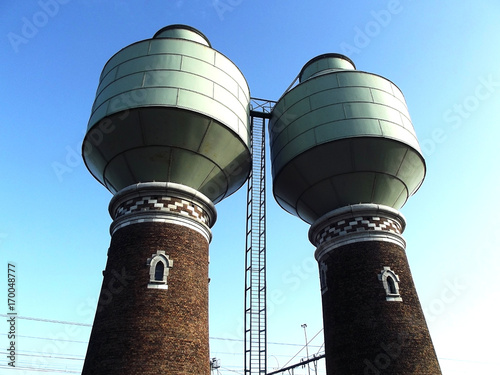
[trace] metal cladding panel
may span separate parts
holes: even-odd
[[[144,56],[124,62],[116,68],[117,72],[115,78],[119,78],[139,71],[143,71],[144,66],[154,69],[155,65],[161,69],[166,71],[173,70],[180,70],[181,62],[182,59],[180,55],[150,55],[148,56]]]
[[[400,112],[395,109],[385,105],[370,103],[344,103],[344,110],[347,118],[372,118],[389,121],[401,126],[403,125],[401,117]]]
[[[378,203],[393,207],[401,207],[412,193],[407,186],[419,184],[425,175],[419,172],[411,172],[408,176],[407,171],[414,171],[421,163],[420,156],[401,143],[381,138],[364,137],[354,140],[348,138],[332,142],[327,142],[307,150],[287,164],[279,174],[279,184],[273,183],[275,197],[282,207],[310,223],[329,211],[329,207],[342,207],[356,201],[363,203]]]
[[[306,95],[311,95],[326,90],[330,90],[339,87],[337,77],[336,75],[323,75],[321,79],[316,81],[315,85],[308,85],[305,87],[303,89]],[[286,96],[282,97],[280,101],[276,105],[273,110],[279,110],[280,106],[283,108],[288,108],[298,101],[303,100],[304,98],[304,92],[295,88],[286,93]]]
[[[310,223],[329,211],[345,205],[361,203],[379,203],[399,209],[420,186],[425,176],[425,165],[403,96],[394,84],[382,77],[364,72],[340,69],[339,65],[349,66],[349,62],[339,58],[341,63],[332,70],[331,56],[327,55],[325,64],[321,62],[322,58],[312,60],[301,73],[303,80],[280,99],[274,108],[269,125],[274,194],[278,202],[288,211]]]
[[[160,88],[166,85],[177,88],[181,90],[192,91],[199,93],[205,96],[212,96],[214,89],[214,83],[212,80],[196,76],[190,73],[179,71],[175,71],[156,70],[144,73],[143,84],[144,87],[158,87]]]
[[[337,77],[339,83],[339,87],[369,87],[369,88],[382,90],[392,94],[392,88],[393,84],[386,79],[380,76],[373,74],[365,72],[357,71],[342,71]]]
[[[218,52],[205,45],[180,39],[172,39],[168,38],[166,39],[152,39],[150,42],[149,55],[162,55],[166,54],[171,55],[177,55],[191,57],[201,60],[213,65],[215,62],[215,56]]]
[[[201,71],[205,71],[207,76],[209,75],[213,81],[220,85],[224,87],[235,96],[238,96],[238,82],[235,80],[224,71],[216,67],[216,66],[194,58],[184,56],[182,62],[182,70],[196,75]]]
[[[137,70],[132,71],[118,76],[118,67],[114,67],[114,68],[110,70],[107,74],[103,76],[101,75],[100,85],[99,86],[97,90],[96,97],[97,98],[100,92],[104,89],[118,77],[119,78],[132,73],[136,72]],[[93,108],[92,111],[96,107],[96,103],[94,102]],[[131,60],[134,61],[136,60]]]
[[[123,104],[129,106],[135,101],[131,95],[131,91],[137,89],[141,89],[143,85],[144,75],[143,71],[138,73],[130,74],[114,80],[114,81],[102,89],[99,93],[94,103],[94,108],[96,109],[102,106],[106,109],[106,113],[108,114],[120,108],[112,105],[110,109],[109,105],[114,99],[116,103],[118,97],[120,97],[120,102],[123,101]]]
[[[172,25],[160,30],[155,34],[154,38],[172,38],[189,40],[209,46],[210,44],[206,37],[201,33],[197,30],[183,25]]]
[[[216,82],[225,82],[220,86],[227,87],[231,87],[233,79],[237,85],[238,93],[237,97],[243,101],[245,100],[250,101],[250,96],[246,80],[237,67],[228,59],[224,55],[220,54],[215,54],[215,67],[219,69],[218,72],[225,72],[226,78],[218,77],[221,79]]]
[[[121,50],[113,56],[108,61],[105,65],[101,74],[100,79],[100,83],[102,82],[106,75],[121,64],[129,60],[134,59],[141,56],[146,56],[148,53],[150,41],[148,40],[137,42]]]
[[[212,49],[202,34],[193,29],[181,29],[178,34],[175,27],[159,30],[154,39],[139,42],[122,49],[109,60],[102,73],[83,147],[84,159],[91,173],[113,193],[131,184],[152,181],[177,182],[208,193],[208,197],[215,203],[235,191],[245,182],[250,170],[249,89],[244,77],[235,65],[223,55]]]
[[[157,107],[158,108],[150,108],[146,111],[141,111],[141,120],[143,121],[144,137],[143,141],[145,145],[154,145],[158,144],[163,145],[173,144],[182,149],[192,150],[196,150],[203,141],[205,135],[211,122],[210,118],[200,119],[194,119],[189,116],[185,116],[183,112],[179,111],[170,113],[168,119],[163,119],[165,109]],[[178,131],[177,123],[182,123],[182,132]]]
[[[315,130],[317,137],[325,142],[332,140],[351,137],[353,131],[360,135],[381,136],[382,132],[376,119],[362,118],[364,119],[348,119],[320,125]]]
[[[370,92],[373,98],[374,103],[385,105],[389,106],[398,110],[401,114],[401,115],[406,117],[406,114],[408,114],[408,110],[405,102],[403,102],[395,96],[385,91],[376,89],[370,89]]]
[[[350,59],[345,56],[339,54],[331,53],[318,56],[312,59],[307,63],[304,66],[299,75],[300,82],[304,81],[310,78],[315,75],[324,73],[331,70],[343,69],[355,69],[354,63]]]
[[[371,90],[369,88],[353,87],[347,87],[345,88],[335,88],[321,91],[317,93],[310,95],[311,109],[316,109],[330,105],[333,102],[343,102],[347,101],[354,102],[370,102],[372,98]]]

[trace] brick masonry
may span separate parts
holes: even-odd
[[[343,217],[339,220],[332,217],[321,225],[321,229],[316,232],[313,241],[323,250],[317,253],[322,287],[322,298],[327,374],[344,375],[360,374],[371,375],[389,374],[400,375],[440,375],[441,371],[412,277],[404,247],[400,246],[397,242],[386,241],[367,235],[371,231],[391,233],[391,236],[400,236],[404,228],[395,216],[391,218],[376,214],[372,215],[364,214],[359,216],[355,215],[350,218]],[[399,278],[399,293],[402,301],[387,300],[386,291],[379,277],[384,267],[389,267]],[[342,243],[343,239],[357,232],[354,243]]]
[[[146,222],[127,226],[115,231],[112,238],[99,301],[82,374],[117,375],[155,374],[190,375],[209,375],[208,300],[208,242],[202,234],[188,227],[167,223]],[[168,277],[168,289],[147,289],[150,276],[146,260],[159,250],[163,250],[174,261]]]
[[[436,355],[420,304],[404,250],[394,244],[386,242],[368,241],[343,246],[325,255],[322,260],[327,266],[326,281],[328,290],[322,295],[327,373],[339,375],[366,374],[434,375],[441,374]],[[389,266],[399,277],[399,291],[402,298],[401,302],[387,301],[385,291],[378,277],[384,266]]]

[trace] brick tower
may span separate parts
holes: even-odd
[[[300,72],[298,85],[283,95],[274,108],[269,126],[274,196],[284,209],[311,224],[309,239],[317,248],[315,255],[318,262],[321,285],[327,373],[333,375],[367,374],[436,375],[441,372],[412,278],[405,252],[406,245],[402,235],[405,228],[405,219],[398,211],[423,182],[425,174],[425,164],[402,93],[392,82],[380,76],[356,70],[352,60],[340,54],[325,54],[310,60]]]
[[[110,59],[102,72],[83,147],[83,155],[86,165],[95,178],[114,194],[108,208],[113,221],[110,228],[111,239],[101,292],[82,374],[122,375],[157,374],[210,375],[208,323],[208,264],[211,229],[216,219],[215,204],[237,190],[247,179],[251,166],[248,116],[249,92],[246,81],[236,66],[224,56],[212,48],[207,38],[197,30],[184,25],[172,25],[159,30],[153,38],[135,43],[121,50]]]

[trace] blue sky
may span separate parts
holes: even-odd
[[[232,0],[162,1],[32,0],[21,2],[3,2],[0,6],[0,111],[0,161],[2,201],[0,241],[0,314],[7,314],[7,263],[17,264],[17,312],[26,319],[18,320],[18,369],[6,369],[7,318],[0,317],[0,374],[80,373],[92,323],[110,239],[107,207],[111,196],[86,170],[79,153],[101,71],[107,60],[120,49],[136,41],[151,38],[158,29],[170,24],[185,23],[205,33],[213,47],[231,59],[245,75],[253,97],[277,100],[310,58],[326,52],[341,52],[353,59],[358,69],[386,76],[403,90],[427,163],[427,176],[422,187],[401,210],[407,220],[407,255],[444,375],[498,373],[497,355],[499,282],[498,193],[498,157],[500,86],[500,4],[495,0],[461,1],[399,0],[377,1],[264,1]],[[322,329],[319,283],[312,247],[307,238],[308,225],[283,211],[274,201],[268,184],[268,208],[269,370],[285,365],[298,352],[291,365],[305,356],[303,323],[307,323],[310,338]],[[218,215],[211,244],[210,329],[212,356],[221,359],[221,374],[243,373],[242,338],[246,192],[244,188],[217,205]],[[310,352],[318,351],[323,342],[321,332],[311,344]],[[46,320],[80,324],[54,323]]]

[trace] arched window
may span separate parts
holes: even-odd
[[[327,280],[327,275],[328,267],[326,263],[322,262],[320,262],[319,267],[320,277],[321,293],[322,295],[328,291]]]
[[[163,281],[164,271],[164,265],[162,261],[158,261],[155,267],[155,275],[154,277],[155,281]]]
[[[148,288],[157,289],[168,289],[167,280],[169,273],[170,268],[172,268],[173,262],[168,255],[165,255],[165,251],[159,250],[156,254],[152,254],[152,257],[147,260],[147,266],[149,266],[149,279]]]
[[[397,294],[397,293],[394,280],[391,276],[387,276],[387,282],[390,295],[391,294]]]
[[[382,283],[383,286],[386,293],[386,301],[402,301],[399,291],[399,277],[389,267],[385,267],[378,276],[378,278]]]

